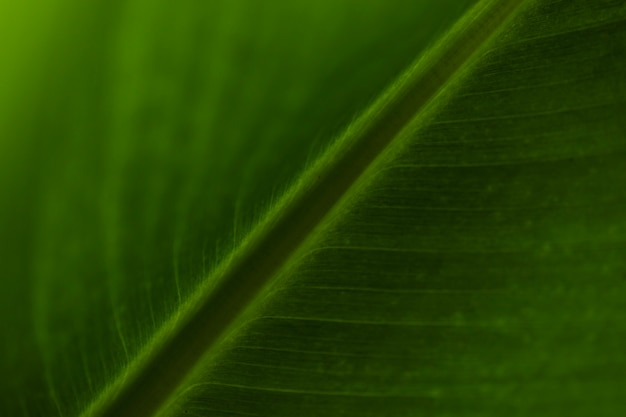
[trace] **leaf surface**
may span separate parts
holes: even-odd
[[[619,185],[625,183],[626,126],[622,116],[626,107],[626,8],[620,1],[574,1],[538,0],[525,2],[523,9],[466,65],[461,66],[437,97],[395,138],[390,148],[368,169],[273,280],[273,284],[201,366],[170,405],[169,415],[446,415],[622,415],[621,394],[624,389],[624,302],[626,199]],[[77,165],[53,176],[42,206],[32,284],[34,330],[41,353],[14,352],[15,357],[39,359],[46,389],[39,400],[20,383],[22,414],[67,414],[85,406],[73,398],[92,399],[132,356],[195,285],[173,283],[166,278],[198,280],[207,273],[189,273],[200,261],[171,250],[181,233],[154,226],[176,220],[200,225],[181,207],[162,211],[160,202],[173,200],[163,183],[174,179],[159,163],[174,164],[173,150],[179,147],[168,127],[155,132],[163,146],[147,160],[144,155],[158,150],[134,138],[121,115],[110,137],[119,140],[101,164],[107,175],[91,172],[98,189],[72,179],[71,173],[96,171],[79,158],[90,148],[94,159],[100,153],[76,139],[65,144],[76,156],[64,159]],[[88,204],[87,190],[97,190],[97,214],[67,209],[68,202]],[[189,193],[197,192],[199,162],[189,164]],[[152,169],[131,164],[133,154],[156,165]],[[102,234],[85,246],[83,230]],[[82,128],[112,125],[89,118]],[[123,191],[125,203],[102,204]],[[136,188],[124,189],[130,171]],[[180,161],[204,154],[190,150]],[[125,234],[122,225],[133,224],[132,233]],[[8,324],[9,335],[22,334]],[[71,233],[68,223],[83,229]],[[105,272],[96,273],[99,258]],[[67,282],[65,274],[82,278]]]
[[[0,379],[0,415],[79,415],[115,381],[122,380],[141,350],[148,351],[155,334],[206,278],[305,164],[426,46],[453,22],[472,1],[451,0],[413,4],[402,1],[318,1],[311,3],[224,1],[127,1],[28,0],[0,5],[2,56],[0,92],[0,262],[3,276],[0,294],[0,371],[12,377]]]

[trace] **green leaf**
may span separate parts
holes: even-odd
[[[49,42],[67,58],[24,73],[15,67],[5,71],[20,85],[41,77],[45,84],[2,90],[2,170],[0,174],[3,282],[0,329],[5,341],[1,353],[2,415],[201,415],[333,416],[428,415],[624,415],[622,394],[625,390],[626,196],[620,188],[626,181],[626,7],[622,1],[559,0],[481,1],[444,37],[439,36],[472,2],[358,2],[318,2],[311,6],[271,3],[267,8],[234,1],[208,4],[138,1],[88,5],[74,14],[82,37],[69,39],[72,29],[59,29],[57,37],[33,35],[32,51]],[[294,181],[295,175],[313,150],[320,148],[414,57],[422,57]],[[271,198],[293,182],[281,199]],[[425,54],[424,46],[441,37]]]
[[[411,4],[401,1],[336,2],[250,4],[246,1],[207,2],[126,1],[27,0],[2,4],[1,23],[3,60],[0,108],[0,258],[3,274],[0,296],[0,335],[10,343],[0,343],[0,370],[11,378],[0,378],[0,415],[79,415],[125,374],[140,352],[209,274],[303,166],[427,45],[464,11],[470,1]]]

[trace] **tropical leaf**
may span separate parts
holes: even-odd
[[[626,4],[615,0],[505,0],[427,2],[323,1],[308,5],[277,2],[254,5],[239,0],[208,4],[134,1],[86,5],[34,31],[24,48],[6,48],[15,63],[3,72],[15,85],[2,90],[1,247],[4,272],[0,328],[7,343],[2,347],[2,415],[132,416],[165,415],[256,416],[519,415],[623,415],[626,270],[626,160]],[[362,113],[301,175],[295,175],[358,112]],[[406,66],[410,68],[368,108],[363,107]],[[49,10],[71,10],[72,0],[49,6]],[[19,24],[4,30],[15,37],[25,31]],[[62,58],[49,63],[50,51]]]

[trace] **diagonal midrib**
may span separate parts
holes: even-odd
[[[199,302],[181,312],[186,319],[170,333],[168,339],[154,352],[137,359],[140,363],[126,380],[119,381],[119,394],[109,401],[99,401],[90,414],[105,417],[149,417],[155,415],[175,392],[206,353],[214,346],[278,271],[288,262],[297,249],[379,155],[384,151],[403,128],[421,112],[460,71],[525,0],[481,0],[452,29],[448,34],[424,56],[368,110],[363,114],[311,169],[307,171],[299,181],[267,215],[229,258],[217,274],[218,284],[199,295]]]

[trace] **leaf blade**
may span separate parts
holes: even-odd
[[[624,6],[618,2],[603,3],[536,1],[528,9],[448,94],[428,120],[404,134],[408,144],[346,205],[289,272],[261,311],[250,318],[248,326],[198,378],[197,383],[171,412],[219,415],[312,415],[413,415],[418,412],[436,415],[562,415],[621,415],[625,364],[619,349],[623,342],[623,315],[625,211],[626,201],[615,185],[624,183],[624,124],[620,117],[624,107]]]
[[[446,0],[437,3],[367,2],[354,9],[350,1],[256,5],[235,1],[206,3],[182,2],[173,7],[170,1],[95,2],[77,7],[75,0],[62,1],[64,19],[53,20],[52,41],[39,69],[45,82],[30,91],[31,73],[23,73],[15,89],[25,97],[2,97],[2,141],[17,151],[2,155],[1,253],[4,275],[2,296],[2,335],[10,341],[0,354],[3,373],[15,376],[1,381],[3,415],[76,415],[116,377],[172,311],[180,298],[185,298],[229,248],[255,218],[259,210],[328,135],[346,122],[423,47],[471,1]],[[16,98],[25,102],[18,121],[4,116],[6,108],[12,110]],[[46,0],[15,5],[41,11],[56,7]],[[381,57],[380,63],[369,59],[369,52]],[[16,26],[31,27],[32,21],[24,21]]]
[[[179,329],[171,330],[170,339],[141,372],[118,396],[103,415],[108,416],[150,416],[179,388],[186,377],[280,269],[365,170],[387,147],[395,137],[476,52],[506,21],[522,2],[518,0],[496,1],[489,0],[480,3],[452,30],[452,34],[434,49],[432,61],[418,66],[398,85],[348,130],[348,134],[329,153],[329,162],[324,161],[313,167],[286,196],[242,245],[236,250],[218,279],[218,283],[186,319]]]

